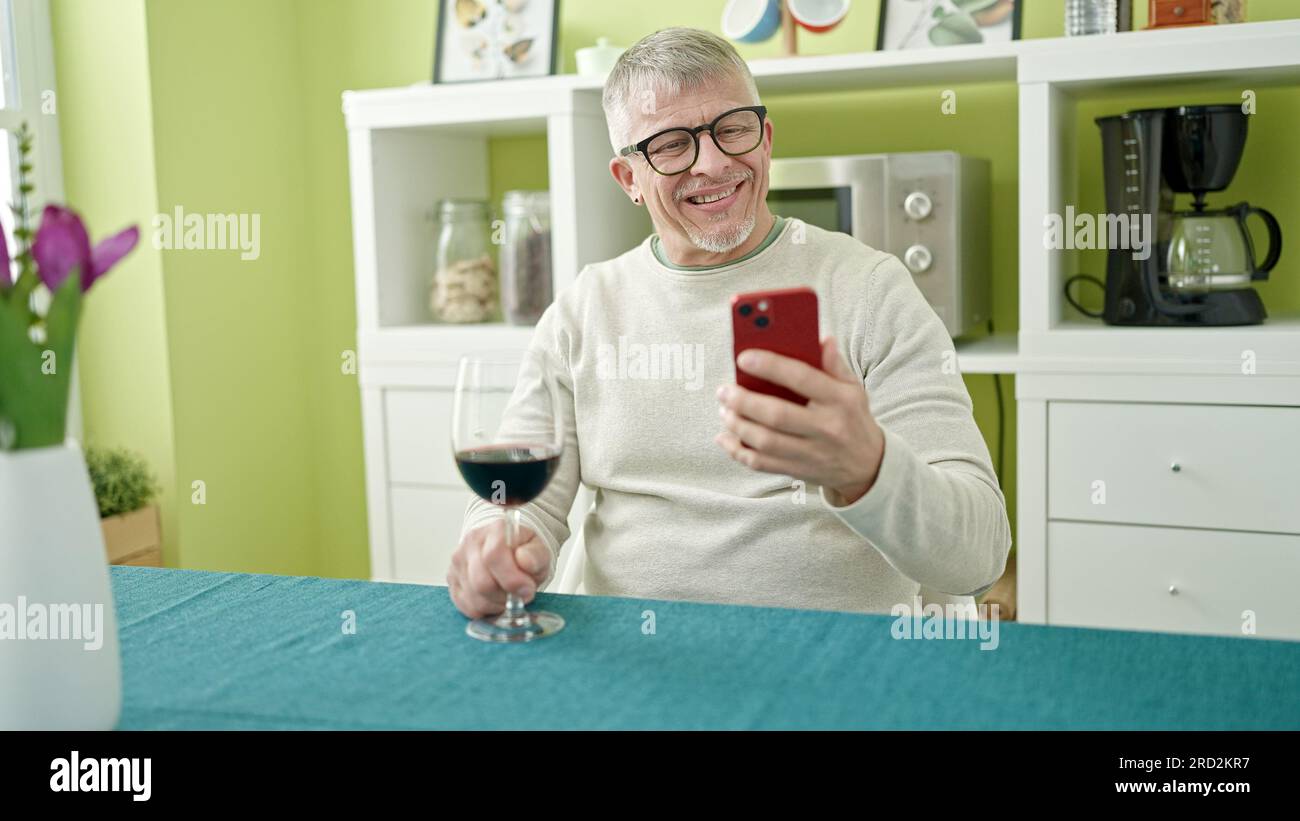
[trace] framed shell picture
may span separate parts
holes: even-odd
[[[954,45],[1019,40],[1021,35],[1021,10],[1025,0],[881,0],[877,44],[877,50],[902,50],[925,49]]]
[[[555,74],[559,0],[440,0],[435,48],[434,83],[448,83],[540,76]]]

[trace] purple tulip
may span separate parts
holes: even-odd
[[[57,291],[73,269],[81,270],[81,290],[86,292],[95,281],[132,250],[138,241],[138,227],[132,226],[101,242],[92,249],[86,229],[80,217],[73,210],[48,204],[43,211],[41,223],[32,245],[32,252],[41,279],[51,291]]]
[[[41,279],[52,292],[57,291],[74,268],[82,268],[83,291],[89,266],[90,250],[89,238],[80,217],[72,210],[48,204],[43,210],[41,223],[35,236],[32,251]]]
[[[83,282],[83,291],[89,288],[91,284],[110,269],[133,249],[139,240],[139,232],[137,226],[132,226],[114,235],[102,240],[93,247],[91,254],[91,274],[89,282]]]

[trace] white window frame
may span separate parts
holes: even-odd
[[[12,49],[12,63],[17,79],[17,101],[5,100],[5,108],[0,108],[0,128],[15,135],[24,121],[28,123],[34,142],[32,180],[36,188],[29,205],[34,227],[39,221],[39,215],[46,202],[64,202],[63,182],[52,35],[48,0],[0,0],[0,14],[8,14],[13,40],[4,47]],[[78,372],[74,358],[67,431],[67,437],[80,440],[82,436],[82,420]],[[5,150],[5,161],[13,165],[17,153]],[[7,207],[13,193],[6,192],[3,207]],[[12,166],[11,172],[16,179],[17,169]]]
[[[23,122],[27,122],[32,131],[36,148],[34,159],[36,192],[31,206],[35,215],[46,201],[63,202],[63,183],[56,97],[53,110],[45,114],[42,109],[42,95],[46,92],[54,93],[55,85],[53,49],[48,0],[0,0],[0,8],[8,7],[13,29],[14,66],[17,76],[18,106],[12,106],[13,101],[6,101],[6,107],[0,110],[0,127],[15,134]]]

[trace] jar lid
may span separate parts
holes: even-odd
[[[473,213],[486,212],[488,205],[486,201],[482,200],[463,198],[449,198],[441,201],[440,210],[444,216]]]
[[[549,212],[550,205],[549,198],[549,190],[507,190],[503,196],[503,208],[508,210],[529,209],[535,212]]]

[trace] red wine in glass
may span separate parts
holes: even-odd
[[[464,357],[460,363],[453,402],[452,451],[461,476],[479,498],[504,510],[506,544],[514,548],[518,543],[519,509],[540,497],[559,468],[563,450],[564,434],[554,365],[548,357],[533,348],[523,352]],[[526,642],[559,632],[564,626],[563,618],[553,613],[527,610],[522,600],[512,591],[507,591],[506,608],[497,616],[472,620],[466,627],[469,636],[491,642]]]
[[[456,452],[455,457],[460,473],[474,493],[487,502],[503,506],[514,506],[528,503],[541,494],[558,468],[559,455],[545,445],[503,444],[478,447]]]

